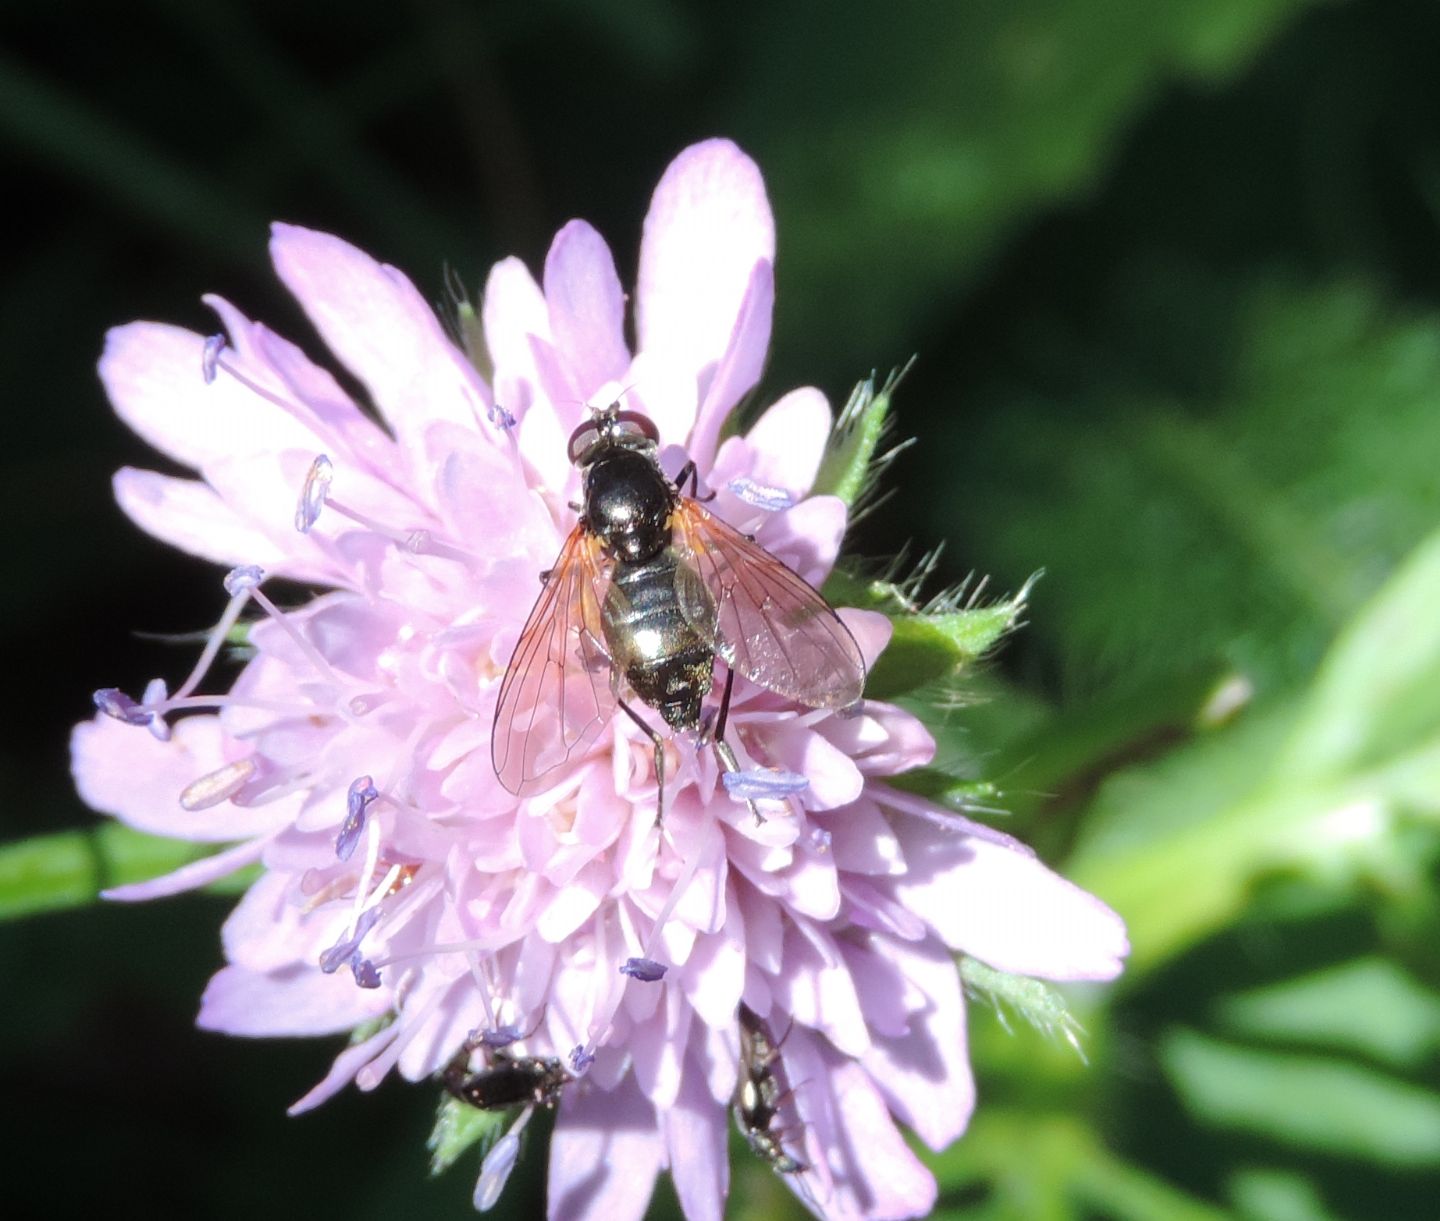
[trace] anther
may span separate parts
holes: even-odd
[[[668,969],[665,965],[652,959],[640,957],[630,957],[619,969],[620,973],[646,983],[659,981],[664,977]]]
[[[153,714],[143,708],[124,692],[116,688],[102,688],[93,692],[92,699],[96,708],[106,715],[129,725],[149,725]]]
[[[777,512],[794,506],[796,500],[785,490],[758,483],[747,476],[739,476],[727,482],[726,489],[746,503],[770,512]]]
[[[832,832],[819,827],[812,827],[808,834],[809,841],[818,853],[823,854],[828,853],[832,840]]]
[[[383,984],[378,970],[370,960],[361,957],[357,951],[349,957],[348,964],[352,971],[355,982],[361,989],[377,989]]]
[[[257,769],[253,757],[247,757],[224,766],[190,783],[180,792],[179,803],[185,811],[196,812],[210,808],[234,796],[254,775]]]
[[[487,407],[486,412],[490,423],[505,430],[513,428],[517,422],[515,416],[499,404],[495,403]]]
[[[333,465],[325,454],[315,456],[307,472],[300,497],[297,503],[294,520],[295,528],[299,533],[308,533],[315,524],[328,498],[330,486],[333,478]]]
[[[214,334],[205,339],[202,351],[202,374],[206,385],[214,382],[217,375],[219,358],[224,350],[226,341],[224,334]]]
[[[232,598],[244,591],[255,590],[263,581],[265,576],[263,569],[256,565],[243,565],[235,568],[226,574],[223,582],[225,590]]]
[[[782,800],[808,789],[808,778],[801,774],[779,769],[753,769],[741,771],[727,771],[722,773],[721,780],[728,794],[738,800],[752,801],[769,799]]]
[[[352,960],[358,959],[360,943],[379,919],[380,911],[377,906],[364,912],[355,923],[353,932],[349,936],[344,936],[331,947],[320,954],[319,964],[323,973],[332,974],[343,965],[354,965]]]
[[[347,794],[347,813],[336,839],[335,849],[337,858],[344,862],[350,858],[364,829],[368,807],[380,796],[369,775],[363,775],[350,784]]]
[[[569,1062],[572,1073],[577,1076],[583,1075],[594,1062],[596,1057],[581,1044],[577,1044],[569,1054]]]

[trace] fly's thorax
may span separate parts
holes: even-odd
[[[650,453],[617,446],[608,446],[586,467],[584,482],[584,512],[586,527],[597,537],[611,557],[629,564],[648,560],[669,545],[671,537],[670,519],[675,505],[675,491]]]

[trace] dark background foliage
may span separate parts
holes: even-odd
[[[1394,822],[1365,863],[1255,851],[1244,833],[1208,840],[1286,740],[1329,709],[1316,669],[1406,554],[1440,523],[1440,9],[1424,1],[1197,0],[1181,5],[1032,0],[908,3],[499,2],[50,4],[13,0],[0,13],[0,148],[13,233],[0,270],[0,360],[9,422],[0,487],[12,561],[1,607],[14,694],[0,755],[7,841],[95,825],[68,787],[65,739],[97,684],[136,689],[187,664],[175,645],[135,635],[203,628],[220,606],[219,575],[129,528],[108,495],[113,469],[157,460],[110,415],[93,370],[106,327],[140,317],[212,329],[198,295],[214,290],[319,351],[263,255],[271,218],[327,228],[405,270],[439,303],[448,267],[474,290],[492,261],[514,252],[538,268],[552,232],[581,215],[606,234],[628,279],[650,190],[675,151],[713,133],[735,137],[765,169],[779,225],[778,314],[767,392],[810,381],[841,401],[857,378],[920,357],[898,398],[901,431],[922,440],[891,469],[892,498],[857,528],[854,550],[875,557],[946,544],[935,585],[986,572],[999,593],[1043,568],[1028,626],[974,685],[994,698],[936,725],[947,757],[971,779],[998,779],[1023,830],[1122,910],[1136,935],[1137,964],[1107,1009],[1090,1009],[1092,1069],[1060,1068],[1028,1027],[1007,1036],[976,1006],[985,1119],[941,1170],[945,1207],[996,1216],[1432,1216],[1439,1146],[1434,797],[1382,798]],[[227,901],[201,895],[136,909],[92,906],[29,916],[0,933],[2,1092],[20,1129],[5,1190],[11,1215],[91,1215],[119,1204],[200,1216],[467,1215],[470,1173],[423,1177],[432,1093],[391,1084],[292,1122],[282,1109],[324,1071],[332,1046],[229,1041],[191,1029]],[[1259,988],[1382,963],[1317,1037],[1314,997],[1266,1009]],[[1223,678],[1241,678],[1254,696],[1239,722],[1203,735],[1194,712]],[[1437,740],[1434,704],[1418,696],[1370,752]],[[741,1164],[732,1212],[764,1217],[778,1193],[769,1175]],[[1282,1104],[1313,1089],[1310,1114],[1352,1115],[1351,1126],[1308,1123]],[[533,1175],[506,1199],[518,1217],[537,1207]],[[1322,1089],[1337,1064],[1360,1082]]]

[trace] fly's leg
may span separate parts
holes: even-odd
[[[683,493],[683,485],[688,478],[691,484],[690,497],[703,502],[708,502],[714,500],[717,494],[713,488],[706,496],[701,497],[695,496],[698,489],[698,473],[696,465],[692,460],[687,460],[677,475],[675,482],[675,487]]]
[[[657,809],[655,822],[658,827],[663,822],[665,775],[664,742],[660,734],[645,722],[642,717],[621,698],[618,705],[652,742],[654,766],[657,783]]]
[[[726,679],[719,712],[714,730],[713,746],[721,766],[726,772],[739,773],[741,769],[733,749],[724,738],[733,687],[734,671],[727,666]],[[759,825],[766,821],[753,800],[747,798],[745,802]]]

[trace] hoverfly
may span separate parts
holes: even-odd
[[[469,1044],[445,1068],[442,1080],[446,1089],[459,1100],[482,1110],[504,1110],[524,1105],[555,1106],[563,1087],[573,1079],[556,1057],[514,1056],[503,1051],[495,1053],[493,1061],[487,1068],[472,1072],[468,1067]]]
[[[783,1090],[773,1067],[780,1057],[779,1045],[773,1042],[763,1022],[743,1003],[739,1010],[740,1034],[740,1072],[732,1108],[737,1126],[754,1152],[770,1164],[777,1173],[792,1174],[808,1169],[805,1164],[785,1150],[782,1133],[773,1126],[782,1104],[793,1091]]]
[[[657,783],[657,822],[663,817],[665,766],[662,735],[623,698],[627,692],[657,713],[671,730],[702,732],[702,702],[712,688],[716,657],[727,663],[724,689],[711,740],[725,769],[739,770],[724,736],[735,672],[784,697],[818,708],[843,708],[861,698],[865,664],[852,634],[821,595],[768,551],[696,502],[696,465],[688,461],[672,483],[659,467],[657,430],[649,418],[613,403],[580,426],[569,439],[569,460],[584,473],[580,518],[568,537],[521,634],[500,688],[492,738],[492,761],[502,785],[521,797],[539,791],[556,768],[588,748],[619,708],[651,739]]]

